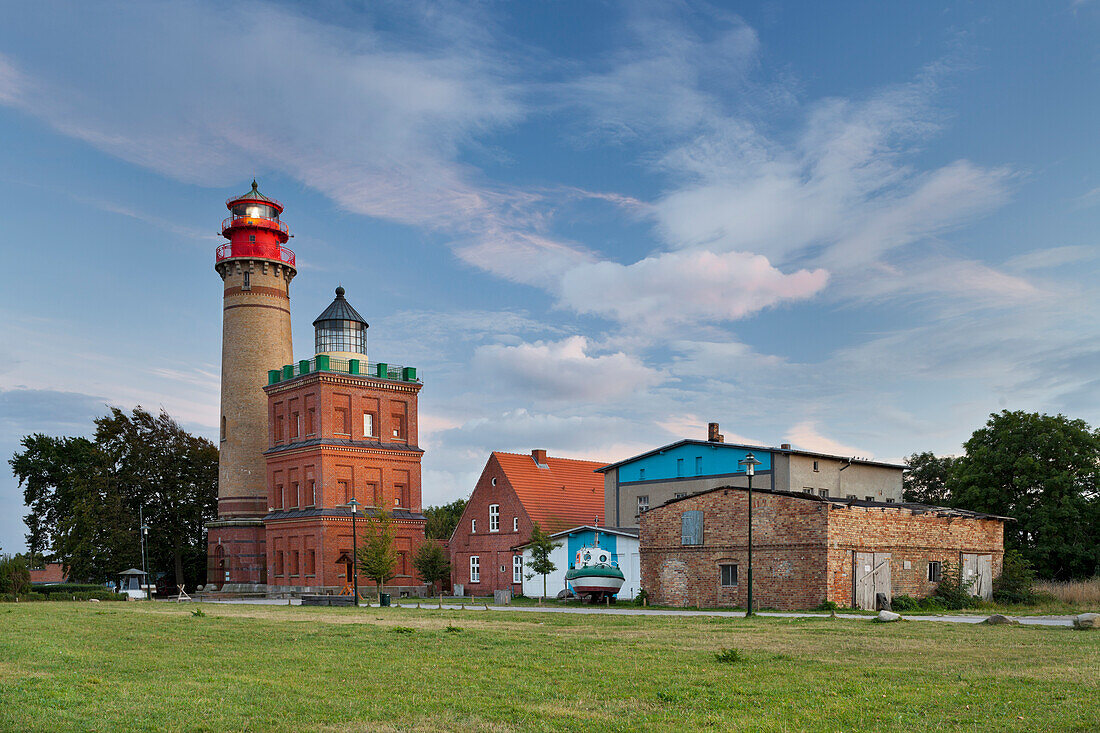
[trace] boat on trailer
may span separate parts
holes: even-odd
[[[620,591],[625,579],[612,555],[605,549],[598,546],[598,536],[594,547],[585,546],[577,551],[575,564],[566,572],[566,580],[572,587],[575,594],[580,597],[587,596],[593,604],[607,597],[613,597]]]

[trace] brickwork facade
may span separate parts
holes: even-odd
[[[930,562],[959,564],[965,554],[990,557],[994,576],[1000,573],[1003,552],[1003,520],[964,515],[948,510],[923,510],[883,503],[850,504],[789,492],[753,491],[753,587],[755,607],[788,610],[812,608],[827,600],[847,608],[857,604],[857,577],[862,557],[874,557],[880,571],[889,570],[889,595],[929,596],[936,584],[928,580]],[[642,583],[654,603],[676,606],[745,606],[747,602],[748,537],[748,491],[732,486],[690,496],[647,511],[641,515],[640,540]],[[685,512],[702,512],[701,544],[684,544]],[[697,538],[689,532],[689,542]]]
[[[348,581],[348,564],[353,557],[352,518],[346,505],[353,497],[361,506],[356,522],[360,545],[368,528],[369,517],[384,509],[391,514],[398,563],[389,588],[420,592],[422,584],[412,566],[412,556],[424,541],[425,519],[421,512],[421,451],[418,445],[417,397],[421,384],[330,372],[312,372],[267,387],[270,446],[266,452],[267,502],[266,567],[269,587],[307,591],[343,587]],[[360,576],[360,587],[372,585]]]
[[[497,590],[511,590],[516,594],[522,593],[522,582],[513,582],[513,558],[523,552],[511,549],[530,539],[533,522],[518,496],[508,476],[495,455],[491,455],[468,501],[465,509],[448,544],[452,568],[452,582],[464,585],[465,593],[475,595],[488,595]],[[498,530],[490,530],[490,508],[494,504],[498,509]],[[471,577],[471,557],[477,557],[477,581]]]

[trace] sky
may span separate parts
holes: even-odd
[[[1061,413],[1100,425],[1100,1],[910,3],[482,2],[149,2],[0,2],[0,453],[9,458],[25,434],[87,435],[108,406],[164,408],[192,432],[217,437],[222,283],[212,268],[227,196],[244,193],[255,175],[263,192],[283,202],[299,269],[291,290],[296,359],[312,356],[312,323],[340,284],[367,322],[370,359],[418,367],[424,504],[466,497],[493,449],[613,461],[683,438],[706,438],[706,422],[719,421],[727,440],[895,460],[920,450],[953,455],[991,413],[1006,409]],[[23,550],[22,495],[13,476],[0,473],[0,550]]]

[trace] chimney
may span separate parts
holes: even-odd
[[[724,442],[724,436],[719,433],[719,423],[715,422],[708,423],[708,441],[720,443]]]
[[[546,450],[542,449],[535,449],[530,452],[533,458],[537,465],[543,466],[547,466],[547,455]]]
[[[784,443],[780,446],[782,450],[790,450],[792,445],[788,443]]]

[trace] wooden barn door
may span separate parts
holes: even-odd
[[[854,596],[853,600],[855,607],[868,610],[875,610],[876,593],[884,593],[888,598],[892,596],[891,585],[890,553],[867,553],[855,552],[854,557]]]
[[[967,553],[962,553],[962,577],[965,582],[970,582],[970,593],[986,600],[992,600],[992,556]]]

